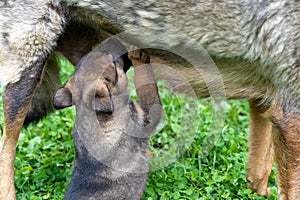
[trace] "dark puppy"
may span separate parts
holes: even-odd
[[[148,163],[148,159],[146,151],[148,144],[148,138],[154,130],[160,119],[161,113],[161,109],[160,102],[153,74],[149,62],[149,58],[139,50],[129,52],[129,58],[131,58],[134,66],[135,85],[139,102],[135,103],[130,100],[127,93],[127,78],[123,69],[124,63],[124,59],[120,58],[114,59],[115,55],[115,51],[118,51],[118,45],[97,46],[93,51],[89,53],[77,67],[75,72],[65,84],[56,91],[54,98],[54,105],[58,108],[63,108],[74,104],[76,107],[76,121],[73,131],[73,135],[76,153],[74,164],[74,170],[64,198],[68,200],[74,199],[129,200],[140,199],[147,179]]]

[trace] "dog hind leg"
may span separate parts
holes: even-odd
[[[250,111],[250,127],[249,150],[248,162],[247,175],[248,187],[254,192],[262,196],[268,195],[269,191],[267,186],[268,178],[272,168],[273,158],[272,128],[272,123],[264,114],[267,109],[257,105],[260,102],[253,101],[249,101]]]
[[[300,185],[300,131],[300,109],[299,102],[297,102],[292,105],[287,101],[277,101],[270,109],[268,112],[273,123],[273,135],[274,147],[276,159],[278,184],[280,189],[279,194],[281,199],[289,199],[294,200],[299,199]]]

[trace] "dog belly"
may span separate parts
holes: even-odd
[[[156,53],[150,52],[148,53],[152,54],[151,60],[156,76],[169,82],[172,91],[202,98],[208,97],[215,92],[214,89],[217,85],[221,85],[225,91],[226,98],[236,99],[240,98],[253,99],[264,99],[271,98],[273,92],[271,81],[266,77],[260,74],[258,65],[241,60],[221,59],[213,58],[212,66],[194,66],[180,58],[174,59],[174,55],[165,54],[164,56],[159,55],[158,57]]]

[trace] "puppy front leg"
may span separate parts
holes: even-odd
[[[161,112],[161,108],[161,104],[157,88],[156,83],[150,62],[150,59],[142,50],[138,49],[134,49],[134,47],[130,47],[128,55],[129,59],[131,59],[134,69],[134,81],[138,98],[138,102],[141,107],[143,110],[148,116],[149,112],[150,114],[151,108],[160,109],[159,112]],[[153,107],[154,105],[158,105],[160,107]],[[157,114],[161,115],[161,113]]]

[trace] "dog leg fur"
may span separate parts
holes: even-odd
[[[260,102],[254,101],[249,101],[250,111],[250,127],[249,150],[248,162],[247,175],[248,187],[254,192],[262,196],[266,196],[270,192],[267,186],[268,178],[272,168],[273,158],[272,128],[272,124],[270,120],[264,115],[267,109],[265,107],[257,105]]]
[[[2,98],[3,98],[4,120],[4,129],[0,144],[0,200],[15,200],[14,177],[14,161],[16,150],[16,146],[20,132],[30,104],[30,102],[36,89],[40,82],[43,70],[44,62],[41,58],[36,64],[28,68],[22,73],[21,78],[18,82],[9,84],[5,87]]]
[[[300,185],[299,174],[300,176],[300,148],[299,144],[300,138],[300,114],[299,104],[297,108],[297,104],[289,105],[290,102],[286,101],[275,101],[268,113],[273,124],[273,133],[274,147],[277,165],[277,173],[280,197],[282,199],[299,199]]]
[[[29,123],[33,121],[37,121],[42,117],[46,115],[53,110],[52,95],[53,97],[54,92],[58,87],[60,83],[59,76],[59,67],[57,61],[57,53],[52,53],[50,57],[49,57],[45,66],[43,78],[40,86],[33,98],[32,100],[24,122],[25,124]]]

